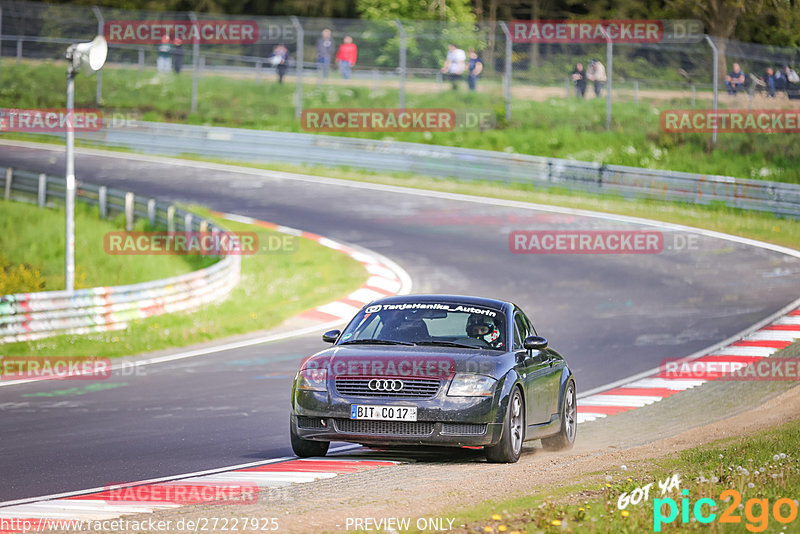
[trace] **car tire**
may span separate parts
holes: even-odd
[[[290,427],[290,434],[291,446],[294,454],[301,458],[321,456],[325,456],[328,450],[330,443],[325,441],[316,441],[303,439],[296,435],[294,428]]]
[[[503,424],[501,440],[495,445],[485,447],[484,451],[486,457],[489,462],[498,463],[514,463],[518,461],[521,453],[522,444],[524,440],[525,425],[524,402],[519,387],[514,387],[510,396]]]
[[[551,437],[541,439],[544,450],[555,451],[570,450],[574,444],[577,431],[577,421],[576,392],[574,382],[570,381],[566,387],[562,404],[561,419],[561,426],[558,434]]]

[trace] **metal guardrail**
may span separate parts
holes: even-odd
[[[0,343],[34,340],[54,335],[81,334],[126,328],[129,321],[162,314],[195,309],[227,295],[239,281],[241,258],[237,255],[228,255],[209,267],[174,277],[130,285],[81,289],[71,293],[66,291],[48,291],[0,296]],[[225,231],[225,229],[204,220],[199,216],[156,199],[139,197],[131,193],[79,181],[76,200],[99,206],[101,217],[125,214],[127,230],[132,230],[135,218],[147,218],[153,226],[160,225],[171,231]],[[65,191],[65,179],[1,166],[4,200],[34,201],[41,207],[63,200]]]
[[[618,194],[627,197],[678,201],[700,204],[721,203],[730,207],[800,217],[800,185],[776,182],[638,168],[446,146],[295,133],[133,121],[123,127],[77,134],[79,138],[103,145],[121,147],[150,154],[173,155],[191,154],[237,161],[342,166],[385,172],[401,172],[440,177],[527,184],[542,187],[557,187],[594,193]]]

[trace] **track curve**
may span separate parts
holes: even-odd
[[[688,355],[735,334],[793,301],[800,292],[800,259],[734,242],[699,235],[696,250],[666,250],[660,254],[612,255],[520,255],[509,252],[507,235],[513,230],[579,229],[618,230],[642,229],[638,224],[572,214],[442,198],[353,182],[297,177],[280,173],[79,150],[75,169],[81,179],[175,201],[204,204],[213,209],[269,220],[375,250],[402,265],[413,278],[415,291],[477,294],[512,300],[530,312],[538,330],[568,358],[583,391],[656,367],[662,359]],[[64,386],[39,383],[0,389],[0,433],[15,438],[3,441],[4,465],[0,501],[213,468],[290,454],[286,421],[290,382],[299,359],[323,347],[316,334],[286,341],[228,351],[191,360],[160,364],[143,376],[116,376],[107,382],[115,388],[76,396],[53,395]],[[63,154],[55,149],[0,145],[0,162],[22,168],[57,174],[63,170]]]

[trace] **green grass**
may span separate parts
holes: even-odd
[[[621,102],[615,104],[613,128],[605,131],[605,99],[581,101],[559,97],[536,102],[521,96],[515,97],[512,120],[508,123],[504,117],[503,100],[492,83],[485,84],[483,93],[422,90],[410,80],[406,100],[408,108],[449,108],[465,111],[486,111],[497,121],[496,128],[486,130],[459,128],[451,132],[417,132],[332,134],[484,149],[632,166],[800,183],[800,143],[790,134],[720,134],[717,149],[710,151],[710,134],[668,134],[660,131],[659,110],[689,107],[689,100]],[[149,69],[142,72],[112,68],[104,71],[104,110],[107,115],[131,113],[136,117],[148,120],[301,132],[301,124],[294,116],[294,83],[279,85],[271,81],[271,71],[259,85],[254,80],[207,75],[200,81],[198,112],[190,113],[191,79],[190,75],[158,77]],[[4,66],[0,98],[10,106],[22,108],[55,108],[64,106],[64,93],[51,88],[63,86],[63,66],[55,63],[23,63]],[[317,84],[316,77],[309,77],[305,85],[304,108],[321,107],[397,107],[397,90],[388,88],[373,88],[368,80],[361,85]],[[77,107],[94,107],[94,78],[77,77]],[[742,96],[735,104],[723,98],[722,105],[746,107],[747,103]],[[709,107],[709,102],[701,98],[697,107]]]
[[[64,248],[65,216],[64,209],[39,208],[31,204],[0,200],[0,267],[4,267],[0,285],[0,294],[64,289]],[[152,256],[131,261],[130,257],[106,254],[103,245],[103,237],[107,232],[124,230],[124,224],[121,219],[105,220],[99,218],[97,208],[90,208],[83,204],[76,203],[75,288],[131,284],[183,274],[212,264],[215,260],[209,257],[189,256]]]
[[[605,534],[654,532],[654,499],[674,499],[678,515],[672,522],[660,524],[661,532],[756,532],[748,529],[766,526],[768,532],[779,532],[784,527],[772,515],[773,505],[781,498],[793,499],[795,510],[800,492],[800,456],[797,451],[797,444],[800,440],[800,421],[795,421],[770,430],[742,438],[733,438],[714,442],[708,445],[683,451],[669,458],[644,461],[603,475],[598,473],[586,478],[587,482],[555,488],[548,488],[546,492],[499,502],[493,501],[456,513],[456,524],[465,524],[469,532],[568,532]],[[687,523],[682,523],[681,510],[682,490],[686,490],[690,509],[700,498],[711,498],[717,506],[703,505],[702,514],[716,513],[713,524],[703,524],[693,520],[692,508]],[[643,488],[652,483],[647,500],[619,508],[620,499],[639,488]],[[680,479],[679,487],[662,495],[658,483],[669,480],[676,473]],[[727,502],[722,494],[726,490],[737,490],[745,509],[738,509],[733,499]],[[741,523],[719,523],[721,514],[730,507],[733,516],[741,516]],[[760,506],[750,503],[750,499],[765,499],[769,506],[769,516],[763,516]],[[786,525],[786,532],[797,532],[800,518]],[[788,515],[791,504],[783,503],[782,515]],[[668,516],[669,509],[666,505],[663,510],[664,517]]]
[[[32,355],[47,356],[83,356],[116,357],[163,349],[173,348],[271,328],[297,313],[342,297],[356,289],[367,279],[367,273],[359,263],[344,254],[322,246],[308,239],[298,239],[295,252],[261,253],[242,257],[242,280],[224,301],[211,304],[196,312],[170,314],[134,321],[127,330],[80,336],[57,336],[35,341],[6,344],[1,347],[6,356]],[[192,211],[217,222],[232,231],[256,231],[262,244],[271,236],[283,235],[261,227],[217,219],[200,207],[191,207]],[[177,259],[170,256],[140,256],[147,260],[135,264],[154,262],[159,258]],[[152,279],[166,276],[162,271]]]

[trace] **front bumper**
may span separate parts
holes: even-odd
[[[496,444],[501,439],[502,421],[498,419],[498,408],[500,403],[496,388],[495,395],[484,397],[447,397],[443,387],[433,398],[382,398],[355,396],[344,397],[334,390],[323,392],[300,390],[294,390],[291,420],[292,430],[303,439],[322,441],[345,441],[373,445],[484,446]],[[350,420],[351,404],[398,406],[415,406],[417,410],[417,422]]]

